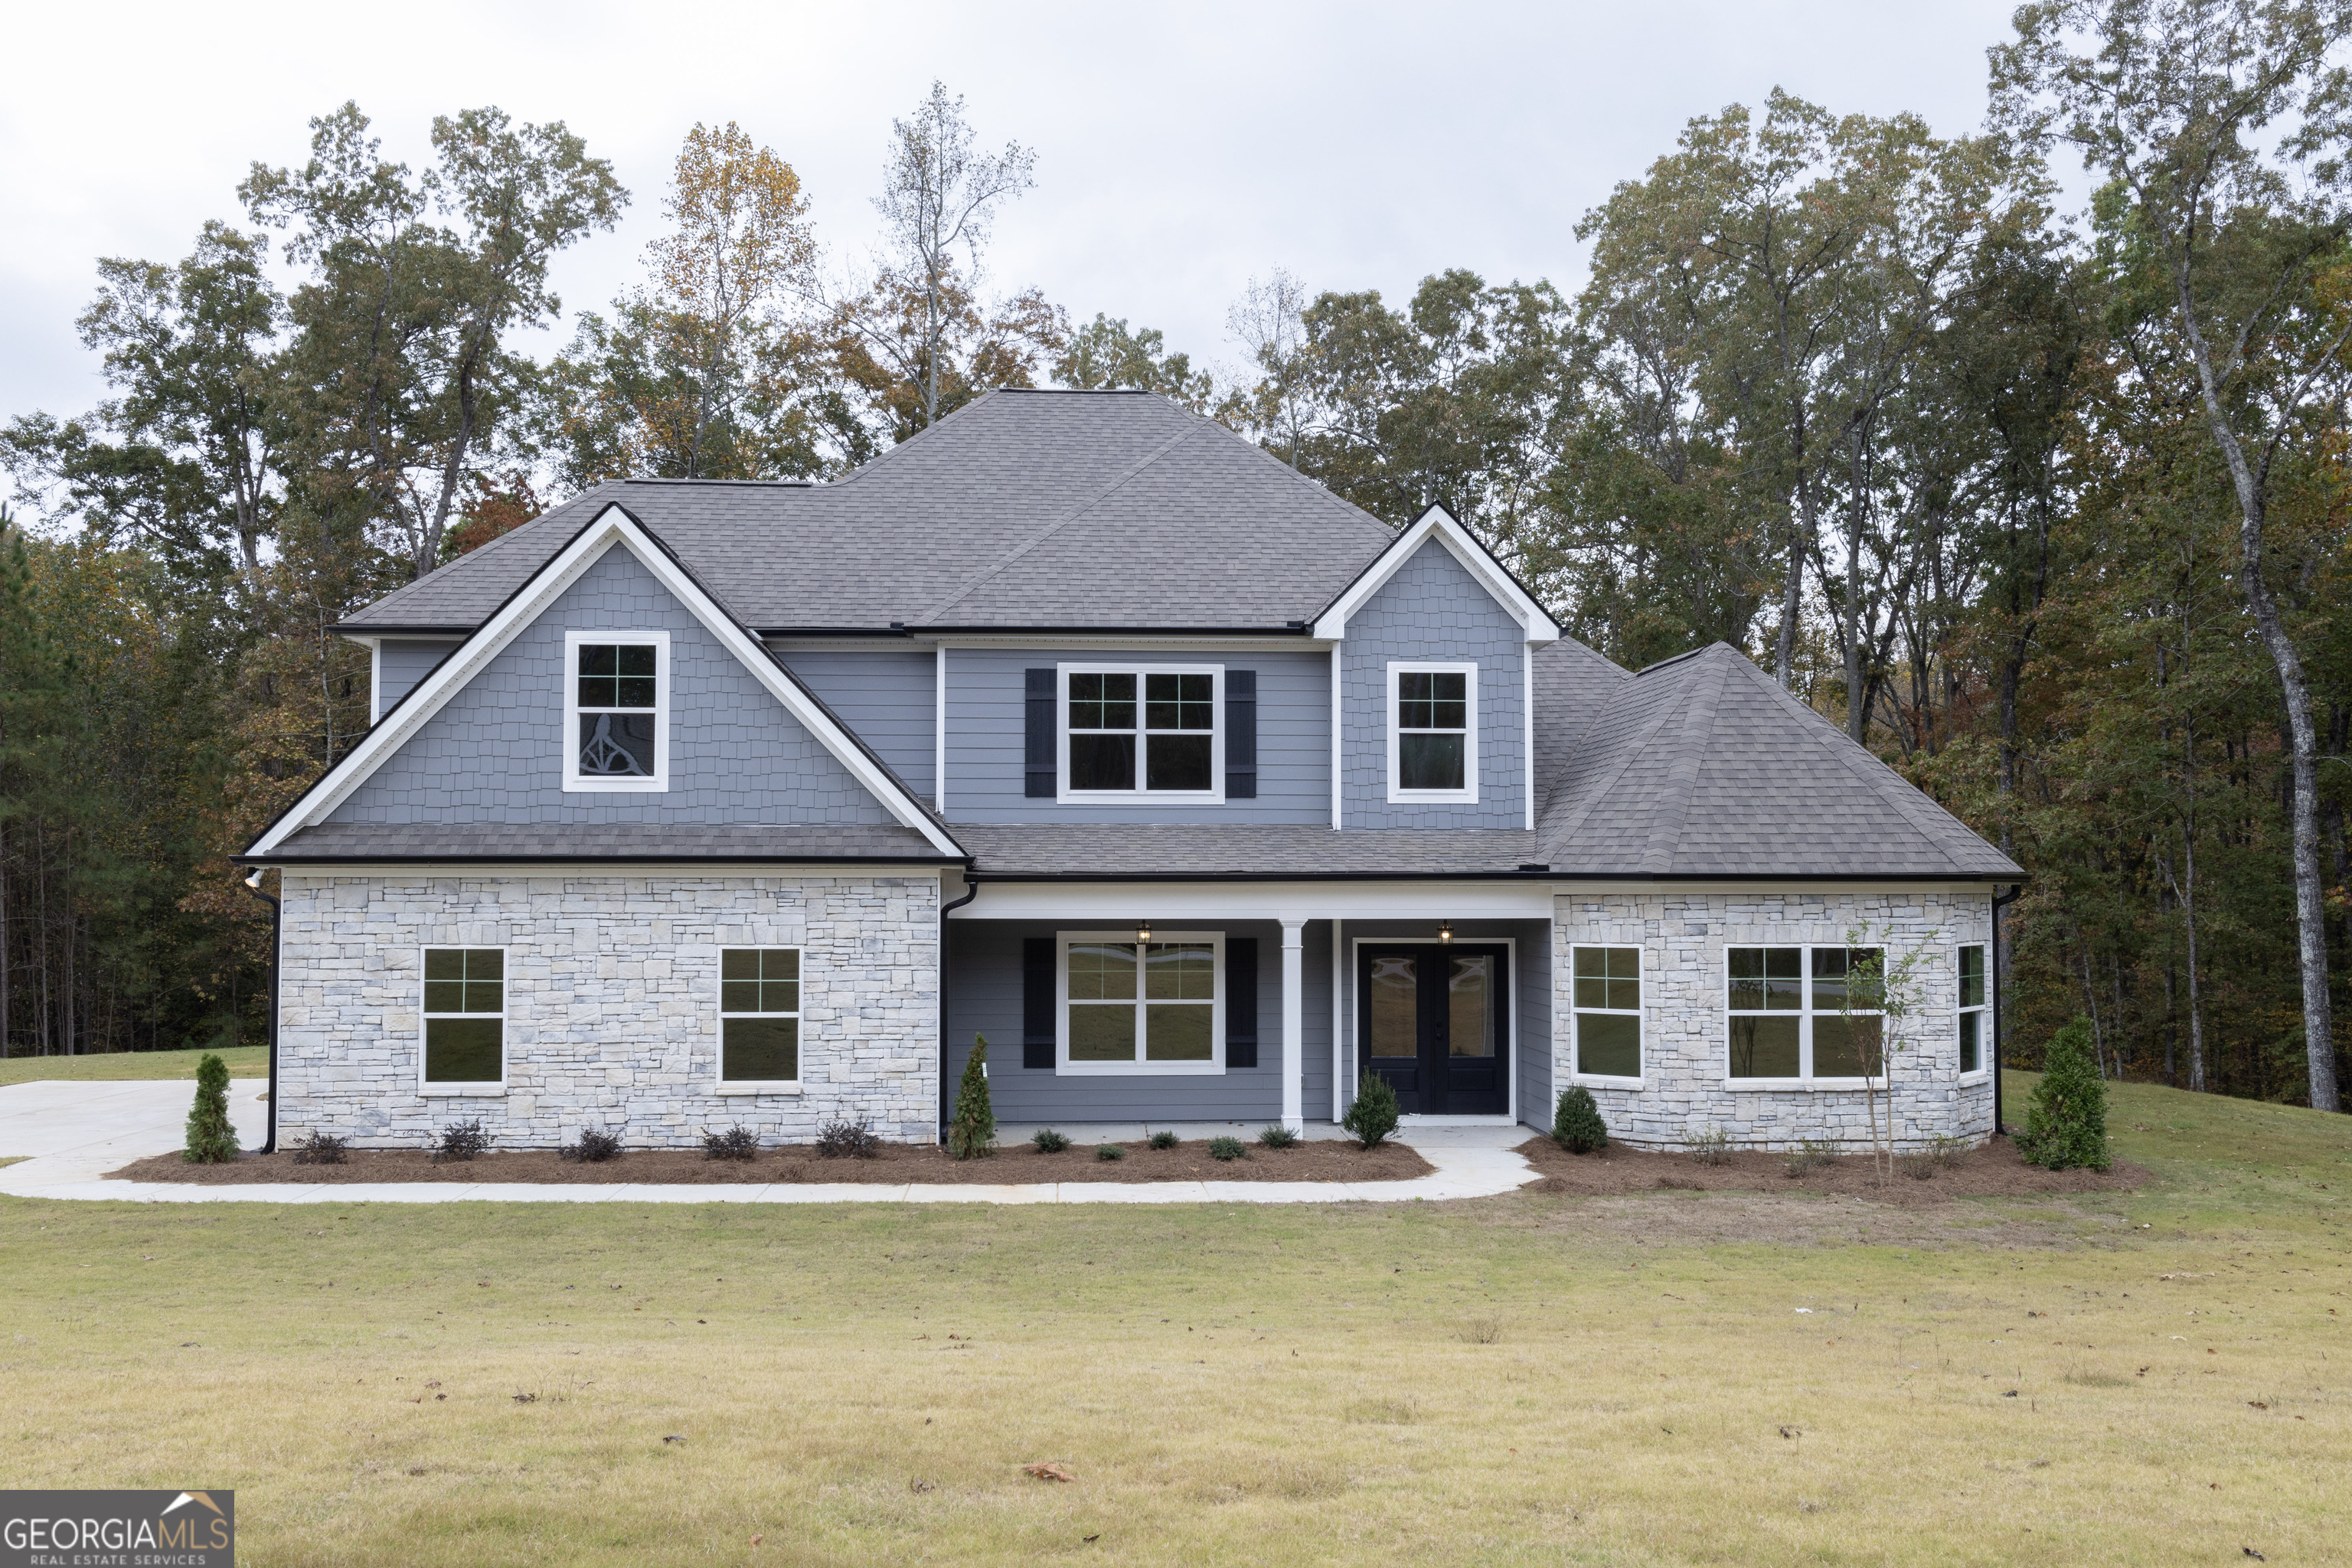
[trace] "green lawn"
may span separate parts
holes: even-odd
[[[0,1060],[0,1086],[45,1079],[100,1080],[159,1079],[194,1079],[200,1058],[207,1053],[199,1049],[146,1052],[125,1052],[82,1056],[22,1057]],[[220,1051],[233,1078],[264,1078],[268,1074],[268,1054],[266,1047],[237,1047]]]
[[[2351,1422],[2351,1119],[2132,1087],[2116,1093],[2117,1149],[2156,1173],[2147,1189],[2048,1205],[1969,1201],[1922,1210],[1769,1194],[1524,1195],[1458,1205],[1018,1208],[961,1206],[68,1205],[0,1199],[0,1306],[7,1319],[0,1485],[234,1487],[248,1562],[356,1564],[1017,1563],[2161,1563],[2341,1562]],[[1075,1482],[1033,1480],[1022,1465],[1062,1462]]]

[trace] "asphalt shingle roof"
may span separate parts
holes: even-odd
[[[343,623],[346,630],[467,629],[478,624],[609,503],[620,502],[656,534],[741,623],[759,630],[908,627],[1280,629],[1316,616],[1394,536],[1391,529],[1231,432],[1159,396],[1134,393],[1006,392],[991,393],[838,482],[818,485],[629,480],[601,486],[370,605]]]
[[[685,825],[584,825],[552,826],[436,823],[357,824],[331,823],[299,830],[268,858],[271,862],[435,859],[579,859],[720,858],[798,861],[844,859],[918,860],[935,865],[956,858],[940,856],[919,831],[895,825],[756,825],[709,826]]]

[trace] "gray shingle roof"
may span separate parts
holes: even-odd
[[[370,605],[343,623],[348,629],[468,628],[479,623],[608,503],[618,501],[647,525],[741,622],[758,630],[919,626],[1276,629],[1315,616],[1394,536],[1391,529],[1225,429],[1159,396],[1139,393],[992,392],[844,479],[825,486],[632,480],[602,486]]]
[[[916,830],[895,825],[753,825],[716,826],[632,825],[550,826],[413,823],[409,824],[327,824],[296,832],[268,859],[271,864],[373,859],[578,859],[723,858],[765,860],[913,860],[936,865],[954,858],[941,856]]]
[[[1166,878],[1486,875],[1512,871],[1533,856],[1536,836],[1520,830],[1399,830],[1341,832],[1310,825],[1153,826],[1089,824],[1028,826],[956,826],[957,837],[973,853],[975,875],[1009,877]]]

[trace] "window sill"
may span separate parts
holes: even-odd
[[[1980,1069],[1970,1071],[1964,1071],[1958,1076],[1958,1081],[1961,1087],[1972,1087],[1989,1083],[1992,1078],[1990,1069]]]
[[[1057,793],[1056,803],[1066,805],[1225,805],[1223,791],[1079,791],[1064,788]]]
[[[1066,1061],[1057,1064],[1056,1075],[1080,1077],[1107,1076],[1221,1076],[1225,1070],[1223,1062],[1152,1062],[1141,1063],[1092,1062],[1076,1063]]]
[[[1581,1073],[1570,1074],[1570,1085],[1581,1085],[1592,1088],[1622,1090],[1642,1090],[1645,1086],[1645,1079],[1640,1077],[1622,1077]]]
[[[721,1096],[801,1095],[803,1091],[802,1083],[798,1080],[759,1082],[719,1082],[712,1091]]]
[[[1393,805],[1478,805],[1478,792],[1475,789],[1435,791],[1410,791],[1391,786],[1388,793],[1388,803]]]
[[[667,779],[614,779],[611,780],[567,777],[562,785],[565,793],[667,793]]]
[[[425,1085],[418,1091],[422,1097],[429,1098],[503,1097],[508,1091],[504,1083],[486,1084],[455,1084],[440,1083]]]
[[[1724,1088],[1734,1092],[1830,1092],[1862,1093],[1875,1089],[1883,1093],[1886,1088],[1885,1080],[1874,1080],[1859,1078],[1823,1079],[1727,1079],[1721,1081]]]

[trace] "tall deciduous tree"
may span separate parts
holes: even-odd
[[[2347,395],[2341,356],[2352,322],[2342,303],[2352,202],[2343,163],[2352,110],[2352,78],[2333,56],[2352,34],[2352,7],[2336,0],[2048,0],[2019,10],[2017,40],[1994,52],[1995,106],[2004,123],[2031,142],[2063,140],[2080,150],[2088,166],[2126,195],[2149,269],[2160,279],[2239,512],[2239,584],[2281,684],[2291,750],[2293,858],[2310,1099],[2315,1109],[2338,1110],[2319,837],[2318,743],[2308,675],[2268,563],[2273,486],[2284,447],[2312,435]]]
[[[1075,389],[1128,388],[1158,393],[1205,415],[1211,412],[1218,401],[1214,377],[1206,370],[1194,371],[1189,354],[1166,351],[1163,334],[1155,328],[1130,329],[1127,321],[1098,313],[1093,321],[1073,332],[1053,369],[1056,381]]]

